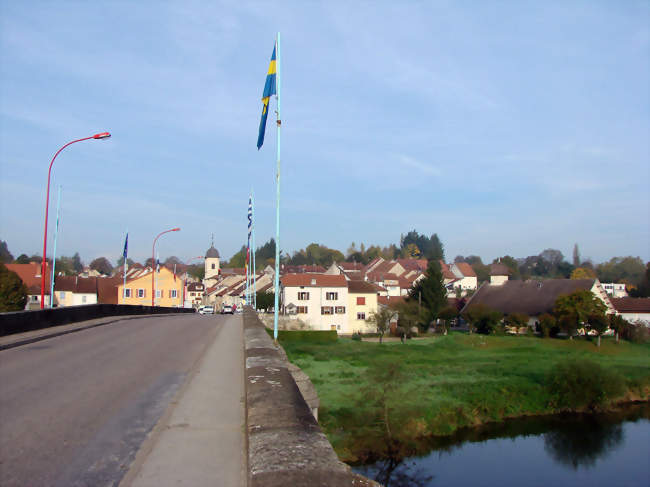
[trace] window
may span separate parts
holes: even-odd
[[[297,314],[307,314],[308,312],[308,307],[306,306],[298,306],[297,309]]]
[[[331,330],[336,330],[337,328],[337,326],[335,325],[330,325]]]
[[[33,295],[32,297],[32,301],[35,302],[36,302],[40,299],[39,298],[37,295]]]
[[[162,298],[163,294],[163,290],[156,290],[156,298]]]
[[[65,292],[61,291],[59,294],[59,298],[61,299],[65,299]]]
[[[177,298],[177,290],[175,289],[171,290],[170,291],[170,298],[174,298],[173,299]]]
[[[146,295],[145,289],[137,289],[137,297],[140,298],[144,298]]]
[[[323,306],[325,307],[321,307],[321,314],[324,315],[329,315],[334,314],[334,308],[330,306]]]
[[[82,303],[86,303],[87,297],[88,296],[84,295],[82,297]]]
[[[359,305],[365,305],[365,297],[357,297],[356,300],[356,304]]]
[[[300,292],[299,291],[297,300],[309,300],[309,292]]]
[[[130,289],[125,289],[125,298],[131,298],[132,296],[132,290]]]
[[[215,269],[215,265],[213,262],[211,265],[211,269]]]
[[[326,300],[337,300],[338,298],[338,293],[336,292],[326,292]]]
[[[345,307],[343,306],[337,306],[335,309],[335,313],[338,314],[345,314]]]
[[[357,320],[365,320],[366,318],[365,312],[358,312],[357,315]]]

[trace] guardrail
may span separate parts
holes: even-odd
[[[270,338],[254,310],[245,307],[244,316],[245,376],[249,487],[309,487],[318,486],[341,487],[379,487],[378,483],[352,472],[347,465],[339,461],[330,443],[320,428],[289,370],[289,364],[281,350]]]
[[[84,305],[4,313],[0,313],[0,336],[3,336],[31,331],[77,322],[112,316],[181,313],[194,313],[195,309],[133,305],[98,304]]]

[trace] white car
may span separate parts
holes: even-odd
[[[203,314],[214,314],[214,307],[210,305],[206,305],[204,306],[200,306],[198,310],[198,313]]]

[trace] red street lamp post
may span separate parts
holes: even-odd
[[[152,292],[152,307],[155,306],[154,300],[155,296],[154,292],[154,279],[156,270],[155,267],[156,262],[155,259],[155,245],[158,238],[164,234],[171,232],[176,232],[181,230],[179,227],[164,231],[157,235],[153,242],[152,249],[152,288],[151,286]]]
[[[89,137],[87,137],[71,141],[60,148],[55,154],[50,163],[48,171],[47,187],[46,198],[45,219],[44,231],[42,264],[41,275],[41,297],[40,308],[44,310],[44,299],[45,283],[46,277],[45,277],[47,261],[46,262],[47,239],[48,221],[49,203],[50,179],[52,166],[56,158],[63,149],[74,143],[92,139],[103,139],[111,137],[110,132],[102,132]]]

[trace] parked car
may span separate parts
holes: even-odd
[[[201,314],[214,314],[214,307],[210,305],[203,305],[205,306],[200,306],[198,312]]]
[[[228,305],[223,305],[221,310],[221,314],[233,314],[233,310],[232,306]]]

